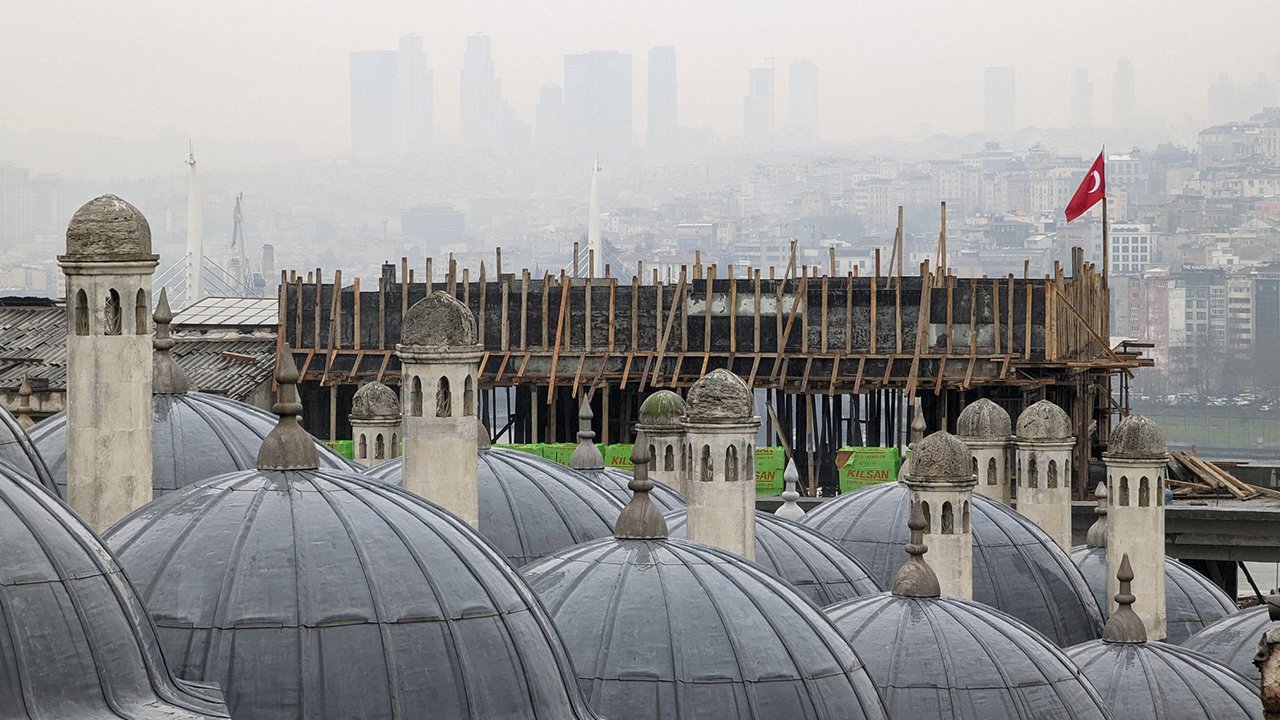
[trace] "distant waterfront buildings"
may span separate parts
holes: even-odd
[[[632,143],[632,59],[630,55],[617,52],[595,51],[565,56],[563,100],[566,135],[581,154],[586,155],[596,152],[610,153],[629,148]]]
[[[652,147],[660,147],[669,146],[674,139],[678,125],[677,106],[677,81],[675,48],[670,46],[658,46],[651,49],[648,55],[647,100],[647,144]]]
[[[1015,101],[1015,70],[1010,67],[987,67],[984,74],[984,100],[985,104],[984,131],[988,136],[999,136],[1011,134],[1016,130]]]
[[[791,131],[798,136],[805,139],[816,139],[818,131],[819,103],[819,70],[816,64],[802,59],[795,59],[790,63],[788,89],[789,103],[788,124]]]

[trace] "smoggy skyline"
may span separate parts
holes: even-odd
[[[1066,126],[1070,117],[1071,77],[1077,66],[1087,69],[1094,88],[1094,116],[1099,125],[1110,121],[1112,76],[1119,58],[1130,58],[1135,71],[1138,114],[1163,118],[1172,128],[1204,121],[1208,85],[1224,73],[1243,83],[1278,67],[1271,29],[1280,18],[1280,5],[1264,0],[1241,0],[1218,12],[1199,4],[1138,0],[1122,4],[1091,0],[1050,6],[1005,0],[984,1],[981,13],[961,13],[954,4],[936,0],[880,7],[828,2],[648,2],[564,0],[553,5],[504,3],[488,0],[440,6],[394,0],[370,4],[284,0],[272,3],[135,0],[127,9],[80,0],[12,7],[0,33],[0,130],[21,133],[83,133],[131,139],[169,133],[218,141],[292,142],[307,156],[345,155],[349,149],[348,61],[351,51],[394,48],[400,35],[420,35],[434,80],[434,123],[446,142],[457,136],[459,76],[467,35],[488,33],[505,98],[522,121],[533,124],[539,89],[548,82],[563,82],[563,55],[590,50],[616,50],[633,55],[634,128],[637,140],[644,138],[646,54],[653,45],[673,45],[677,53],[680,125],[740,136],[748,69],[775,64],[777,125],[786,124],[786,66],[796,57],[812,61],[821,69],[821,137],[842,142],[871,136],[977,132],[983,127],[983,68],[1007,65],[1016,69],[1017,125]]]

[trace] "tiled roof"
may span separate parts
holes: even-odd
[[[173,322],[174,328],[215,326],[222,327],[275,327],[278,322],[278,299],[274,297],[266,298],[206,297],[176,313]]]

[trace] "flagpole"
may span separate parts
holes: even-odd
[[[1102,272],[1103,288],[1109,287],[1109,229],[1107,199],[1105,195],[1102,200]]]

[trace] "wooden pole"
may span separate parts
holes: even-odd
[[[1107,198],[1104,196],[1102,203],[1102,272],[1103,288],[1108,287],[1109,273],[1109,233],[1108,210]]]

